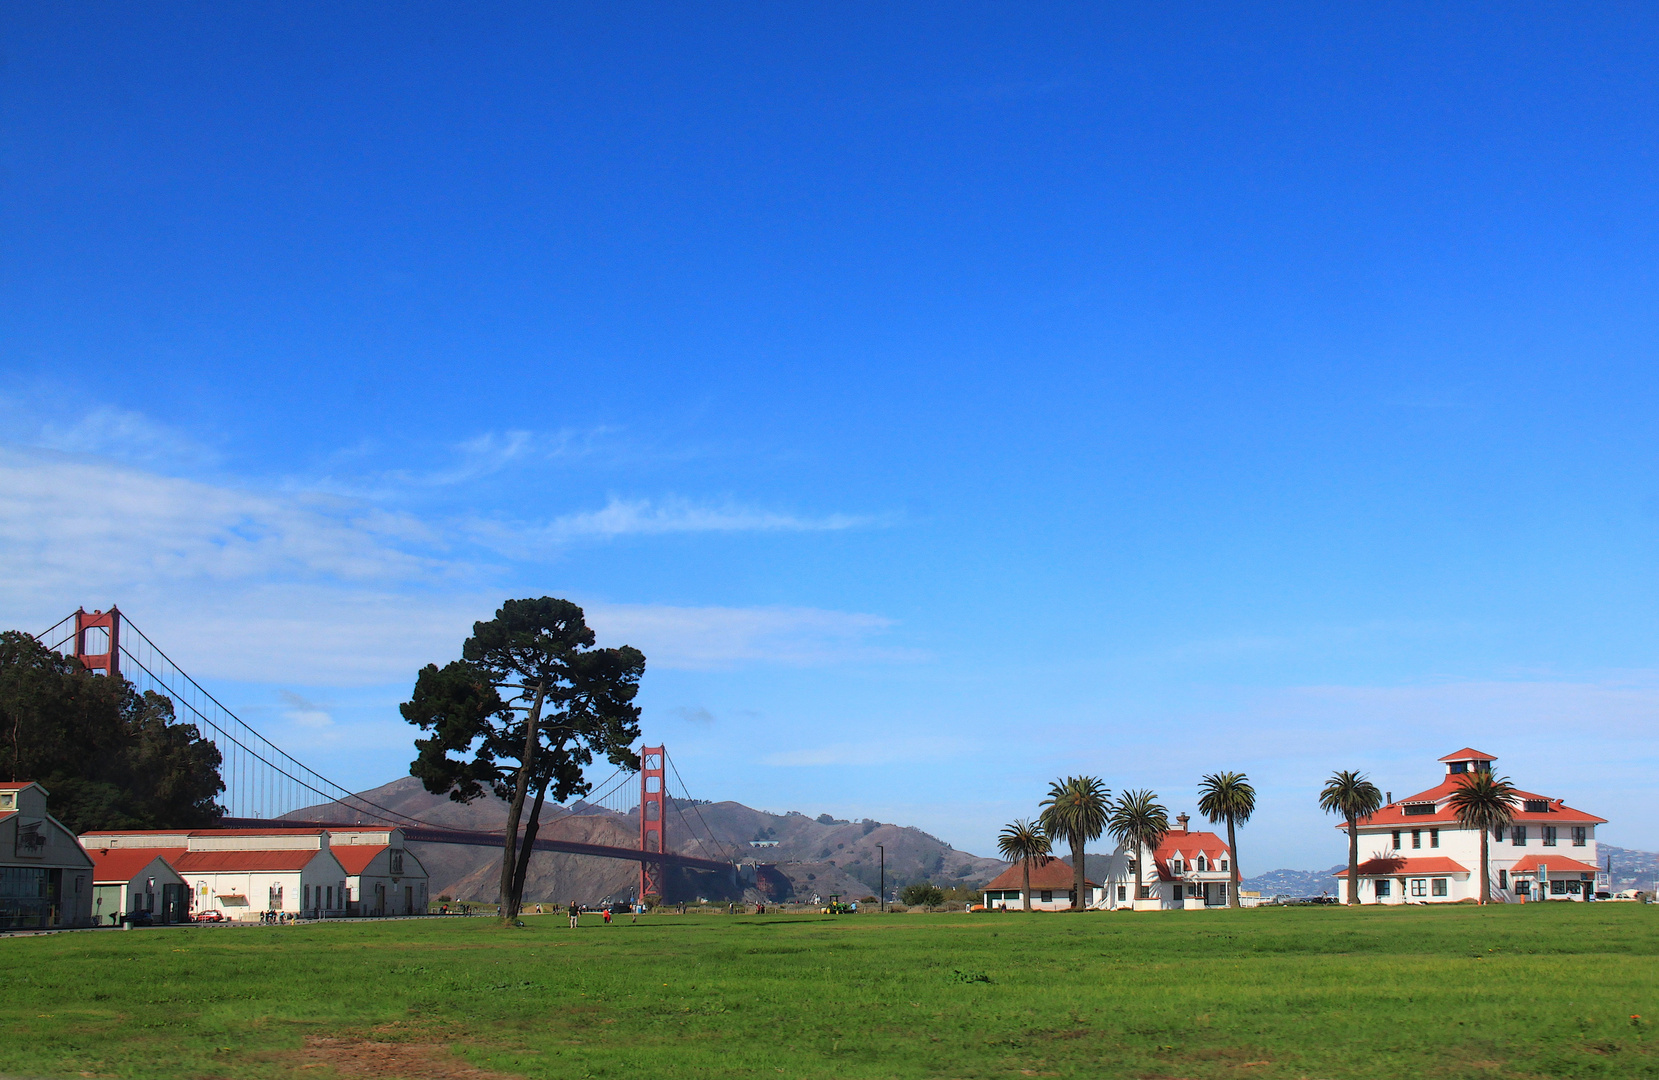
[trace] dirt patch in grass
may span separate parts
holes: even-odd
[[[308,1037],[303,1052],[308,1068],[327,1066],[340,1075],[383,1080],[515,1080],[507,1074],[480,1069],[454,1056],[445,1045],[432,1043],[379,1041],[359,1038]]]

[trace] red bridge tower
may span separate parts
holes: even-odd
[[[641,759],[640,832],[640,850],[644,852],[666,852],[664,834],[666,801],[665,784],[665,747],[642,747],[640,754]],[[643,903],[647,895],[663,896],[665,866],[661,861],[641,860],[638,900]]]
[[[119,675],[119,642],[121,615],[118,609],[113,606],[108,612],[96,611],[90,614],[79,608],[74,614],[75,626],[72,655],[78,659],[86,669],[108,675]]]

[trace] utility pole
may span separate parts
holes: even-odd
[[[880,911],[884,914],[886,901],[885,888],[885,856],[884,845],[878,844],[880,875],[879,897]]]

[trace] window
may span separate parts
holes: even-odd
[[[1500,890],[1507,890],[1509,886],[1507,869],[1500,869],[1498,872]]]
[[[325,906],[331,910],[334,906],[334,902],[333,898],[334,890],[332,886],[327,886],[327,901]]]
[[[1520,896],[1525,897],[1530,896],[1531,886],[1532,883],[1528,880],[1517,879],[1514,885],[1515,892]]]
[[[1452,762],[1449,767],[1449,774],[1463,774],[1467,772],[1468,762]]]
[[[1197,861],[1197,869],[1201,872],[1205,871],[1208,869],[1206,857],[1201,854]]]
[[[1400,830],[1393,830],[1392,837],[1391,846],[1393,850],[1400,850],[1401,846],[1402,834]]]
[[[1384,879],[1378,879],[1374,882],[1375,894],[1378,898],[1385,898],[1391,896],[1391,884],[1390,880]]]
[[[1587,832],[1587,828],[1582,826],[1572,827],[1572,842],[1573,846],[1578,847],[1586,846]]]
[[[1436,829],[1429,830],[1430,848],[1438,848],[1440,844],[1439,834],[1440,830]]]
[[[1137,897],[1141,900],[1151,899],[1151,886],[1142,884],[1138,889]]]
[[[274,884],[269,887],[268,902],[268,910],[276,911],[282,909],[283,905],[283,887],[279,884]]]
[[[1523,802],[1524,812],[1529,813],[1547,813],[1549,809],[1547,800],[1537,799],[1530,799]]]
[[[1126,872],[1131,875],[1136,874],[1136,859],[1132,857],[1127,860],[1127,868]]]
[[[1172,861],[1172,873],[1179,874],[1183,872],[1183,861],[1178,858]]]
[[[1513,846],[1526,846],[1527,840],[1527,828],[1523,825],[1518,826],[1514,826],[1511,831],[1511,841]]]
[[[1414,849],[1421,849],[1422,843],[1421,830],[1415,829],[1411,831],[1411,847]]]
[[[306,884],[303,888],[303,907],[309,910],[312,906],[311,899],[311,886]]]
[[[1222,859],[1220,865],[1220,871],[1226,872],[1230,870],[1229,859]]]
[[[1127,899],[1127,886],[1119,885],[1117,888],[1117,900],[1124,903]]]
[[[1566,895],[1568,882],[1564,880],[1550,880],[1550,891],[1551,895]]]
[[[1413,897],[1419,897],[1427,895],[1427,879],[1411,879],[1410,884],[1410,892]]]
[[[1491,766],[1490,762],[1484,761],[1475,761],[1473,767],[1475,772],[1486,773],[1491,771]]]
[[[1224,881],[1223,883],[1218,883],[1218,892],[1219,900],[1223,903],[1225,903],[1227,899],[1227,893],[1228,885]]]
[[[1545,826],[1541,829],[1543,834],[1542,841],[1542,845],[1548,847],[1556,846],[1557,838],[1557,828],[1553,826]]]
[[[1053,894],[1051,890],[1042,890],[1040,894],[1041,902],[1048,903],[1052,902],[1053,898]]]
[[[1174,899],[1180,902],[1183,898],[1183,885],[1180,883],[1175,883],[1174,888]]]
[[[1448,879],[1442,878],[1431,879],[1431,894],[1434,896],[1444,897],[1448,895]]]
[[[1435,812],[1435,804],[1431,802],[1408,804],[1402,807],[1402,813],[1406,816],[1415,816],[1430,815]]]

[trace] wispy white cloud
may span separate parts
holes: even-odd
[[[43,404],[44,392],[22,397],[11,395],[0,397],[0,436],[14,444],[70,454],[96,456],[147,466],[198,468],[213,466],[221,459],[217,451],[194,436],[135,411],[100,404],[67,417]]]
[[[478,535],[506,547],[556,547],[583,540],[604,540],[633,535],[657,535],[681,533],[806,532],[836,531],[878,524],[877,518],[844,514],[810,516],[746,506],[733,502],[706,504],[680,498],[657,500],[612,498],[603,508],[563,515],[542,526],[514,527],[495,522],[477,525]]]
[[[322,729],[332,727],[334,722],[331,712],[324,707],[310,701],[291,691],[281,690],[279,694],[286,706],[282,715],[290,722],[301,727],[313,729]]]

